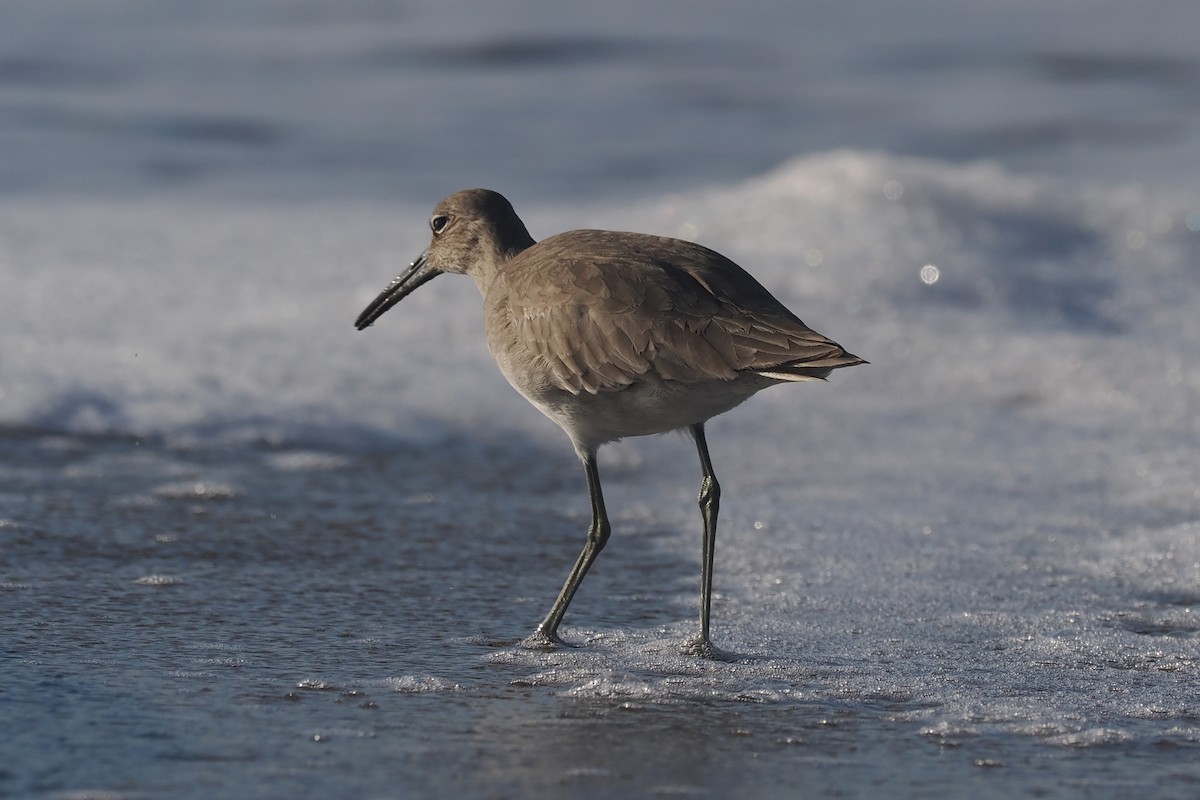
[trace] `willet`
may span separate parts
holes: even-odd
[[[596,461],[598,446],[623,438],[688,429],[698,450],[702,474],[699,496],[703,531],[699,634],[685,645],[684,651],[710,657],[721,654],[710,640],[711,589],[720,489],[706,445],[704,423],[767,387],[781,383],[823,379],[834,369],[866,363],[805,325],[737,264],[709,249],[691,242],[643,234],[594,230],[571,230],[536,243],[505,197],[490,190],[474,189],[457,192],[438,203],[430,219],[431,245],[362,312],[355,324],[361,331],[414,290],[443,272],[471,276],[483,297],[485,329],[490,352],[512,386],[566,432],[584,466],[593,515],[583,549],[551,609],[528,642],[545,646],[563,644],[557,631],[570,602],[611,534]]]

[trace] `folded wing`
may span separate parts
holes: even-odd
[[[512,265],[508,280],[511,316],[516,333],[558,387],[573,394],[615,391],[645,379],[696,383],[735,379],[747,372],[781,381],[818,380],[836,368],[863,363],[834,342],[809,328],[740,267],[724,257],[699,245],[656,237],[593,231],[575,231],[546,239],[530,250],[541,250],[537,270],[522,270],[523,258]]]

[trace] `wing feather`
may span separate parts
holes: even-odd
[[[691,383],[736,379],[739,373],[753,372],[776,380],[801,380],[822,377],[834,368],[863,362],[805,325],[736,264],[698,245],[650,236],[592,231],[576,231],[543,240],[508,264],[508,305],[515,336],[554,386],[574,394],[616,391],[646,378]]]

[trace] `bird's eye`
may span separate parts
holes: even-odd
[[[434,235],[437,235],[443,232],[450,222],[450,216],[442,214],[438,214],[433,216],[430,221],[430,227]]]

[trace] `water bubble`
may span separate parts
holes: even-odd
[[[134,583],[141,586],[154,586],[158,587],[175,586],[183,583],[183,580],[174,576],[159,574],[153,574],[137,578]]]
[[[890,201],[897,201],[902,197],[904,190],[903,184],[896,180],[887,180],[883,186],[883,193],[885,198]]]
[[[804,254],[804,261],[810,266],[818,266],[824,261],[824,255],[822,250],[818,248],[813,247],[807,249]]]
[[[927,285],[933,285],[940,279],[940,271],[937,266],[930,264],[926,264],[921,269],[919,274],[922,282]]]

